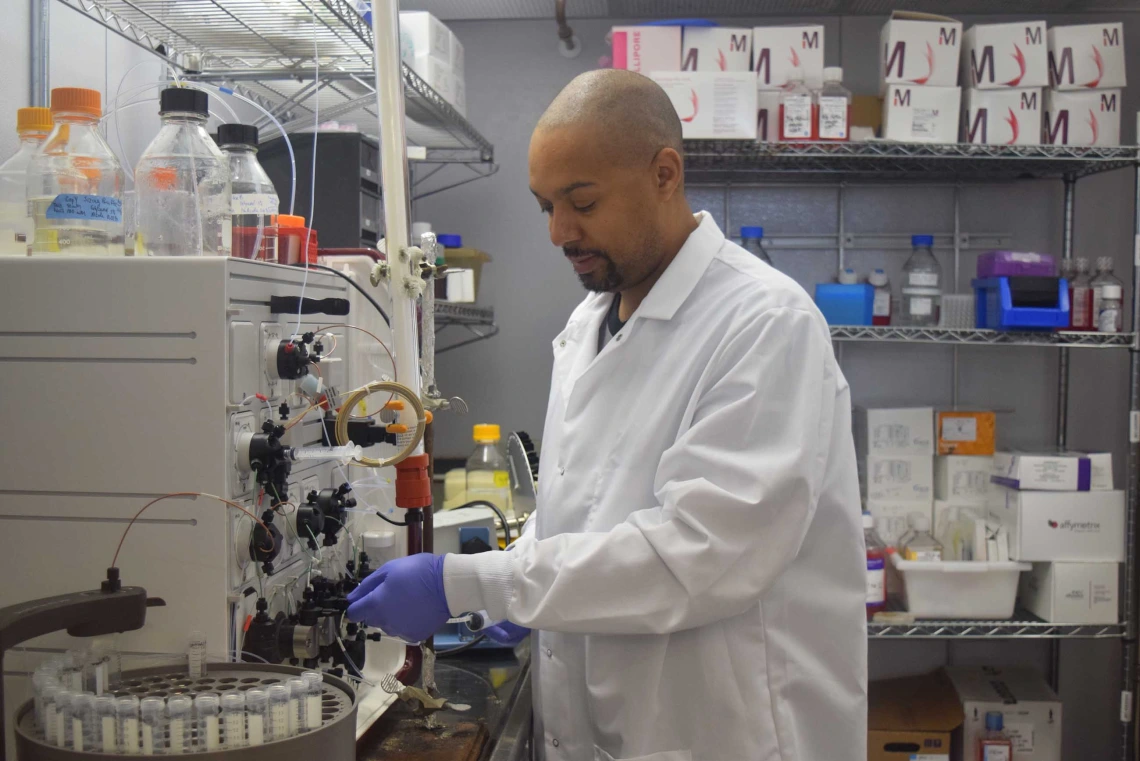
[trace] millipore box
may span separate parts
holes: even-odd
[[[1042,137],[1043,144],[1083,147],[1097,146],[1113,147],[1120,145],[1120,108],[1122,91],[1118,89],[1075,92],[1046,89]]]
[[[997,516],[1010,532],[1010,555],[1013,560],[1027,561],[1124,562],[1125,500],[1124,491],[1069,492],[1019,491],[997,486],[996,498],[990,502],[990,513]]]
[[[1050,86],[1058,90],[1081,90],[1121,88],[1127,85],[1122,23],[1054,26],[1047,32]]]
[[[1119,598],[1118,593],[1119,567],[1118,563],[1082,563],[1056,562],[1052,563],[1034,563],[1032,571],[1022,575],[1020,595],[1022,606],[1047,622],[1082,624],[1110,624],[1119,622]]]
[[[651,72],[680,72],[681,54],[681,26],[615,26],[612,31],[612,49],[613,67],[617,69],[625,69],[642,73],[647,75]]]
[[[960,121],[959,111],[961,92],[959,87],[908,86],[892,84],[888,86],[883,102],[883,138],[903,142],[934,143],[953,143],[957,141]]]
[[[1061,761],[1062,737],[1062,703],[1038,672],[1028,667],[949,666],[945,668],[961,702],[965,718],[962,728],[954,733],[956,748],[978,748],[978,739],[986,733],[985,719],[988,712],[1002,713],[1004,730],[1014,743],[1012,761]],[[973,758],[972,751],[967,758]]]
[[[963,86],[981,90],[1043,87],[1049,84],[1046,26],[1044,20],[998,24],[977,24],[964,33],[961,65]]]
[[[938,87],[952,87],[958,84],[960,41],[962,34],[962,23],[949,18],[930,14],[895,11],[882,29],[880,43],[881,62],[880,69],[881,91],[885,93],[889,84],[898,84]]]
[[[985,506],[991,487],[990,480],[993,467],[993,456],[983,456],[943,455],[935,457],[934,466],[935,475],[934,494],[936,500],[943,500],[959,505]]]
[[[934,451],[934,410],[929,407],[878,409],[856,407],[853,416],[853,429],[857,451],[861,458],[866,455],[932,455]]]
[[[1043,105],[1043,94],[1041,88],[990,90],[966,88],[964,96],[963,113],[964,117],[961,138],[962,142],[983,145],[1037,145],[1041,143]]]
[[[756,92],[754,80],[750,72],[651,72],[649,76],[665,90],[680,118],[684,139],[757,139]]]
[[[795,77],[801,77],[809,88],[818,89],[822,84],[824,53],[824,26],[793,26],[757,27],[753,29],[753,69],[756,74],[756,87],[761,90],[780,90]]]
[[[909,531],[913,516],[922,515],[930,519],[933,511],[933,503],[929,500],[876,500],[868,499],[865,504],[866,509],[873,516],[875,530],[887,545],[895,547],[904,534]]]
[[[895,455],[885,456],[871,455],[860,461],[862,481],[865,497],[869,500],[922,500],[930,502],[933,498],[933,470],[932,457],[928,455],[915,456]]]
[[[751,50],[752,30],[747,28],[713,27],[684,27],[683,36],[682,62],[681,67],[683,71],[713,72],[720,71],[751,72]]]
[[[758,90],[756,94],[757,100],[757,139],[762,142],[776,142],[778,138],[778,123],[779,115],[780,91]]]

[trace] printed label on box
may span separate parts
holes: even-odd
[[[971,442],[977,440],[977,418],[969,417],[967,418],[944,418],[942,422],[941,437],[944,441],[962,441]]]
[[[1013,748],[1015,753],[1032,753],[1034,750],[1034,726],[1030,723],[1009,723],[1004,725],[1005,730],[1009,735],[1013,742]]]

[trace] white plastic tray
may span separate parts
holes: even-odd
[[[988,562],[956,561],[938,562],[904,561],[896,554],[891,554],[891,560],[904,581],[904,596],[907,608],[917,618],[954,619],[1007,619],[1013,616],[1020,572],[1032,570],[1031,564],[1016,562]]]

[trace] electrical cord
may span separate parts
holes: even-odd
[[[481,500],[475,500],[451,509],[456,510],[475,507],[487,507],[493,510],[498,517],[503,527],[506,545],[510,545],[512,541],[512,536],[508,524],[502,511],[495,505],[489,501]]]
[[[383,520],[392,525],[401,527],[405,527],[408,525],[405,520],[405,522],[398,522],[388,518],[378,511],[374,513]]]
[[[333,273],[347,282],[364,296],[372,305],[380,315],[388,326],[391,327],[391,321],[389,316],[373,297],[359,284],[344,273],[334,268],[318,264],[308,263],[304,266],[308,268],[312,268]]]
[[[461,645],[443,650],[435,650],[436,658],[443,658],[453,656],[470,650],[474,648],[484,641],[488,637],[484,634],[480,634],[474,639]]]

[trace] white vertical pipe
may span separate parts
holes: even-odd
[[[409,245],[410,210],[409,203],[409,175],[406,151],[404,89],[400,58],[398,0],[372,0],[372,14],[377,105],[380,121],[381,180],[385,217],[385,239],[390,271],[390,291],[397,380],[418,395],[421,391],[418,351],[415,295],[406,285],[421,275],[413,271],[412,262],[402,253]],[[414,414],[408,406],[400,415],[400,421],[411,429],[415,428]],[[417,448],[416,453],[423,452],[422,443]]]

